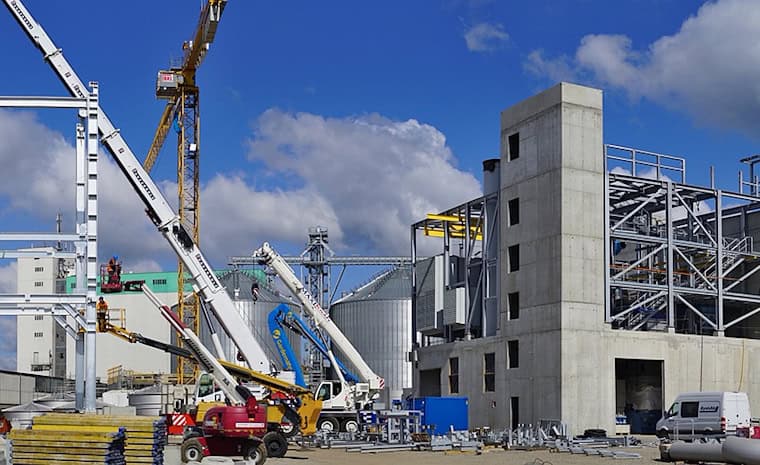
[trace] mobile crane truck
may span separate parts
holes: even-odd
[[[252,254],[260,263],[270,267],[281,279],[285,285],[302,306],[307,315],[313,319],[316,329],[324,331],[334,347],[342,353],[345,361],[355,370],[357,381],[349,381],[344,374],[344,370],[336,368],[343,366],[336,358],[329,346],[326,347],[328,357],[339,379],[323,381],[316,390],[315,398],[322,401],[322,409],[317,425],[319,429],[326,431],[337,431],[356,432],[359,428],[359,411],[369,409],[385,386],[384,379],[373,371],[348,339],[331,319],[327,313],[299,280],[290,265],[266,242]]]

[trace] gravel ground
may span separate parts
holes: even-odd
[[[340,464],[363,465],[403,465],[407,464],[422,465],[438,465],[457,464],[480,465],[514,465],[539,464],[543,461],[553,465],[605,465],[627,463],[632,465],[645,464],[652,464],[660,457],[657,447],[648,446],[626,449],[618,448],[614,450],[624,450],[641,454],[641,459],[622,460],[565,453],[551,453],[547,450],[533,451],[506,451],[502,449],[488,449],[480,455],[466,453],[418,451],[365,454],[350,452],[340,449],[300,449],[294,445],[284,458],[271,458],[267,460],[266,465],[327,465]],[[166,465],[180,465],[178,450],[171,446],[167,451]]]

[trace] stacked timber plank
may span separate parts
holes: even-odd
[[[12,430],[8,436],[12,443],[12,464],[17,465],[60,465],[91,464],[126,465],[124,453],[126,433],[123,429],[117,428],[115,432],[81,432],[69,431],[65,433],[54,431],[22,430]]]
[[[52,413],[34,418],[33,422],[32,431],[43,431],[57,433],[60,437],[76,432],[111,433],[121,431],[125,432],[125,443],[123,455],[126,465],[140,464],[163,465],[163,453],[167,440],[167,427],[164,417],[116,416],[109,415],[69,414]],[[98,462],[110,464],[113,462]]]

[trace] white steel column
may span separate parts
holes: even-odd
[[[81,110],[79,116],[81,121],[77,124],[76,133],[76,172],[75,176],[76,188],[76,231],[80,238],[75,243],[76,260],[75,264],[76,282],[75,293],[84,295],[86,286],[86,265],[85,261],[86,247],[86,223],[85,204],[86,198],[86,175],[85,170],[87,153],[86,148],[85,129],[82,123],[86,114],[85,110]],[[84,407],[85,381],[85,358],[84,333],[80,331],[76,335],[75,366],[75,406],[78,411],[82,411]],[[84,313],[84,307],[77,309]]]
[[[724,284],[723,280],[724,276],[723,263],[724,253],[723,242],[723,228],[722,223],[723,219],[722,208],[722,193],[719,189],[716,193],[715,208],[717,249],[716,250],[717,302],[716,312],[717,336],[724,336],[725,332],[724,321],[724,305],[723,296],[724,290],[723,288]]]
[[[86,249],[87,259],[87,305],[85,315],[86,322],[85,345],[86,369],[85,392],[85,411],[94,413],[96,408],[96,322],[97,278],[97,187],[98,127],[98,84],[90,81],[91,90],[87,100],[87,164],[86,171],[87,175],[86,232],[87,245]]]
[[[673,281],[674,275],[674,246],[673,242],[674,238],[673,217],[673,183],[667,180],[666,187],[667,191],[666,196],[666,213],[667,235],[667,295],[668,309],[667,324],[668,332],[675,333],[675,306],[674,285]]]

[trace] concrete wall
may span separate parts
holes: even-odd
[[[35,387],[35,378],[31,376],[25,376],[21,374],[0,373],[0,408],[5,408],[33,401]]]

